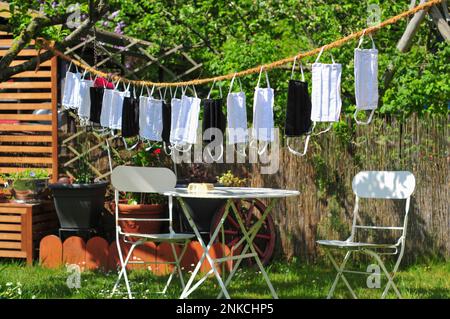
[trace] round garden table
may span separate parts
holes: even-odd
[[[203,249],[203,253],[183,291],[180,298],[185,299],[194,291],[213,273],[221,289],[218,298],[225,296],[228,300],[230,297],[227,288],[231,281],[242,260],[248,258],[254,258],[269,288],[273,298],[278,298],[277,294],[271,283],[258,255],[253,245],[253,240],[273,207],[277,199],[300,195],[298,191],[268,188],[226,187],[216,187],[215,189],[204,193],[194,192],[188,192],[187,188],[176,188],[172,191],[164,193],[164,195],[176,197],[179,202],[182,210]],[[188,206],[183,198],[225,199],[226,201],[224,213],[212,232],[209,243],[206,245],[196,225],[193,221],[189,205]],[[214,259],[210,256],[209,251],[215,240],[225,220],[230,213],[234,215],[238,223],[243,236],[233,247],[234,252],[239,246],[244,245],[243,249],[237,254]],[[249,230],[247,230],[235,204],[235,199],[265,199],[271,200],[260,218]],[[232,260],[236,261],[225,282],[216,268],[216,264]],[[209,262],[212,269],[194,284],[194,281],[205,259]]]

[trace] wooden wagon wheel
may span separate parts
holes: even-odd
[[[263,265],[265,265],[269,263],[273,255],[276,241],[276,234],[275,225],[272,218],[269,214],[262,225],[254,240],[253,245]],[[266,208],[266,205],[260,201],[255,199],[245,199],[241,200],[235,200],[234,202],[247,230],[249,230],[261,217]],[[230,211],[223,225],[225,243],[230,249],[243,238],[243,236],[238,223],[233,213]],[[225,207],[227,205],[223,205],[216,213],[212,221],[210,233],[212,235],[224,213]],[[222,231],[220,231],[215,241],[222,241]],[[254,259],[246,259],[251,266],[254,262]],[[246,242],[238,247],[237,251],[241,251]]]

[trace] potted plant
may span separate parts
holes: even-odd
[[[118,208],[119,212],[119,217],[126,218],[145,218],[156,219],[167,218],[167,209],[164,196],[156,194],[131,193],[123,194],[120,200]],[[136,233],[154,234],[162,232],[167,223],[159,221],[141,221],[126,220],[118,222],[123,232]],[[131,158],[132,165],[145,167],[156,166],[161,166],[164,161],[161,155],[161,148],[156,148],[146,149],[141,147]],[[116,209],[113,201],[110,206],[112,211]]]
[[[32,203],[39,202],[44,196],[47,188],[49,176],[48,171],[44,169],[36,169],[32,168],[16,172],[17,173],[2,174],[0,179],[7,181],[9,186],[11,190],[11,194],[14,198],[16,202],[21,203]]]
[[[50,184],[49,187],[52,192],[56,210],[60,222],[61,228],[72,229],[90,229],[97,228],[104,206],[106,189],[109,183],[105,181],[96,181],[89,167],[89,160],[87,156],[83,156],[79,159],[77,168],[74,176],[70,178],[60,178],[58,183]]]

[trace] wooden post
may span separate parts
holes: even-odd
[[[58,179],[58,109],[57,105],[58,93],[58,84],[57,61],[57,57],[53,57],[51,60],[51,93],[52,115],[52,182],[56,182]]]

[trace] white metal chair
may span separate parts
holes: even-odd
[[[194,234],[189,234],[175,233],[173,229],[173,216],[172,212],[173,206],[173,200],[172,196],[168,196],[169,215],[168,218],[127,218],[119,217],[118,205],[119,199],[119,191],[125,192],[148,193],[160,193],[169,192],[173,190],[176,184],[176,176],[170,169],[153,167],[142,167],[118,166],[112,172],[111,182],[115,190],[115,211],[116,241],[121,267],[119,275],[111,294],[112,296],[115,292],[123,275],[130,300],[132,296],[126,268],[127,264],[138,263],[142,264],[142,261],[130,261],[134,248],[148,241],[161,243],[162,242],[170,242],[175,262],[148,262],[154,264],[174,264],[174,267],[162,292],[165,293],[170,284],[175,272],[178,272],[183,290],[185,286],[181,271],[180,262],[186,250],[188,242],[194,237]],[[169,222],[169,233],[154,234],[127,233],[122,231],[118,221],[126,221],[126,220],[151,222],[160,221]],[[132,244],[125,260],[122,252],[120,243],[121,237],[125,243]],[[174,244],[182,244],[183,248],[179,256],[175,248]]]
[[[412,173],[405,171],[364,171],[357,174],[354,178],[352,184],[353,191],[356,195],[352,228],[350,237],[346,241],[332,240],[320,240],[316,242],[323,247],[336,270],[337,274],[327,297],[328,299],[332,297],[339,279],[341,278],[355,300],[357,296],[343,273],[352,273],[368,275],[368,272],[362,272],[349,270],[345,270],[346,264],[352,253],[364,253],[374,258],[379,265],[388,280],[387,284],[382,294],[381,298],[385,298],[391,286],[400,299],[401,295],[393,280],[404,253],[405,242],[409,208],[410,204],[410,198],[415,188],[415,178]],[[398,227],[378,226],[369,226],[357,224],[358,216],[358,206],[360,198],[375,199],[406,199],[403,225]],[[395,243],[388,244],[359,242],[355,241],[355,236],[358,229],[375,230],[394,230],[401,231],[401,235]],[[379,255],[399,255],[391,275],[386,268]],[[339,267],[329,250],[330,249],[342,249],[346,251],[342,264]]]

